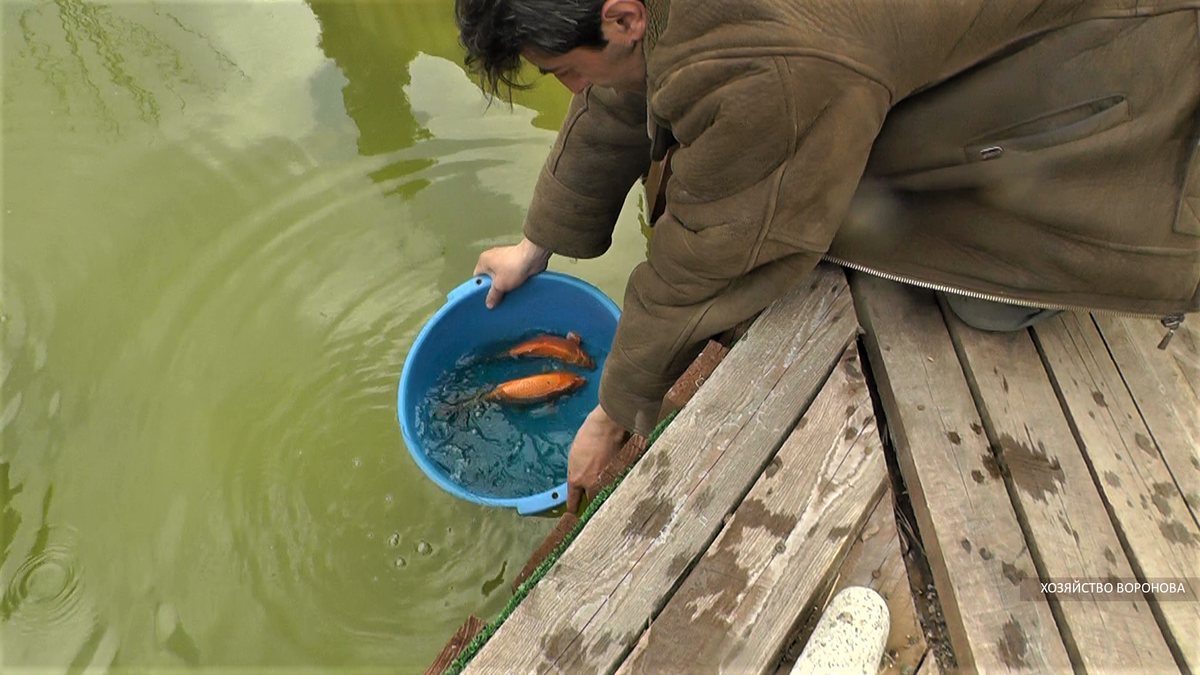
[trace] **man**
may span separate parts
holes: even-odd
[[[476,270],[494,277],[488,306],[544,268],[551,253],[588,258],[604,253],[627,189],[672,145],[665,211],[655,224],[648,260],[631,273],[618,330],[601,379],[600,404],[581,427],[570,450],[568,506],[572,511],[629,431],[651,430],[663,395],[708,338],[755,314],[805,277],[820,259],[944,291],[951,307],[973,326],[1013,330],[1067,307],[1161,316],[1169,327],[1200,306],[1200,161],[1195,157],[1200,89],[1197,0],[938,0],[644,0],[457,0],[457,18],[468,59],[492,91],[513,83],[522,58],[556,77],[576,95],[539,179],[520,244],[486,251]]]

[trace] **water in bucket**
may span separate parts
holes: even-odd
[[[490,359],[511,344],[536,334],[532,332],[510,343],[490,347],[460,359],[454,368],[442,374],[416,408],[416,422],[427,456],[453,481],[474,494],[495,498],[518,498],[541,493],[566,481],[568,451],[575,433],[596,404],[601,369],[587,370],[549,359]],[[500,383],[553,370],[563,370],[586,378],[586,386],[550,402],[531,406],[516,406],[483,400],[479,394]],[[583,348],[600,364],[607,352],[585,343]]]

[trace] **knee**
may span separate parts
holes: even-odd
[[[950,293],[939,293],[953,313],[966,324],[977,329],[992,332],[1011,332],[1026,328],[1059,314],[1062,310],[1055,310],[1021,306],[991,301]]]

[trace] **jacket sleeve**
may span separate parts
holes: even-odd
[[[774,58],[705,61],[676,71],[652,97],[654,112],[669,120],[680,145],[672,160],[672,176],[667,191],[667,209],[654,228],[648,261],[635,268],[626,289],[623,312],[602,377],[599,401],[608,415],[623,426],[644,435],[654,428],[663,396],[709,338],[767,307],[810,273],[829,246],[852,197],[891,100],[887,88],[845,66],[814,57]]]
[[[603,254],[611,244],[612,232],[627,195],[634,182],[647,171],[650,160],[650,142],[647,131],[645,95],[635,93],[620,94],[608,89],[592,86],[574,97],[555,144],[539,176],[524,227],[524,237],[554,253],[577,258],[592,258]]]

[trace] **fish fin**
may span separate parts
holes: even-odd
[[[574,343],[578,345],[582,343],[582,339],[580,335],[573,331],[568,331],[566,338],[567,340]]]
[[[532,419],[539,419],[551,416],[555,414],[557,406],[554,402],[545,402],[529,409],[528,414]]]

